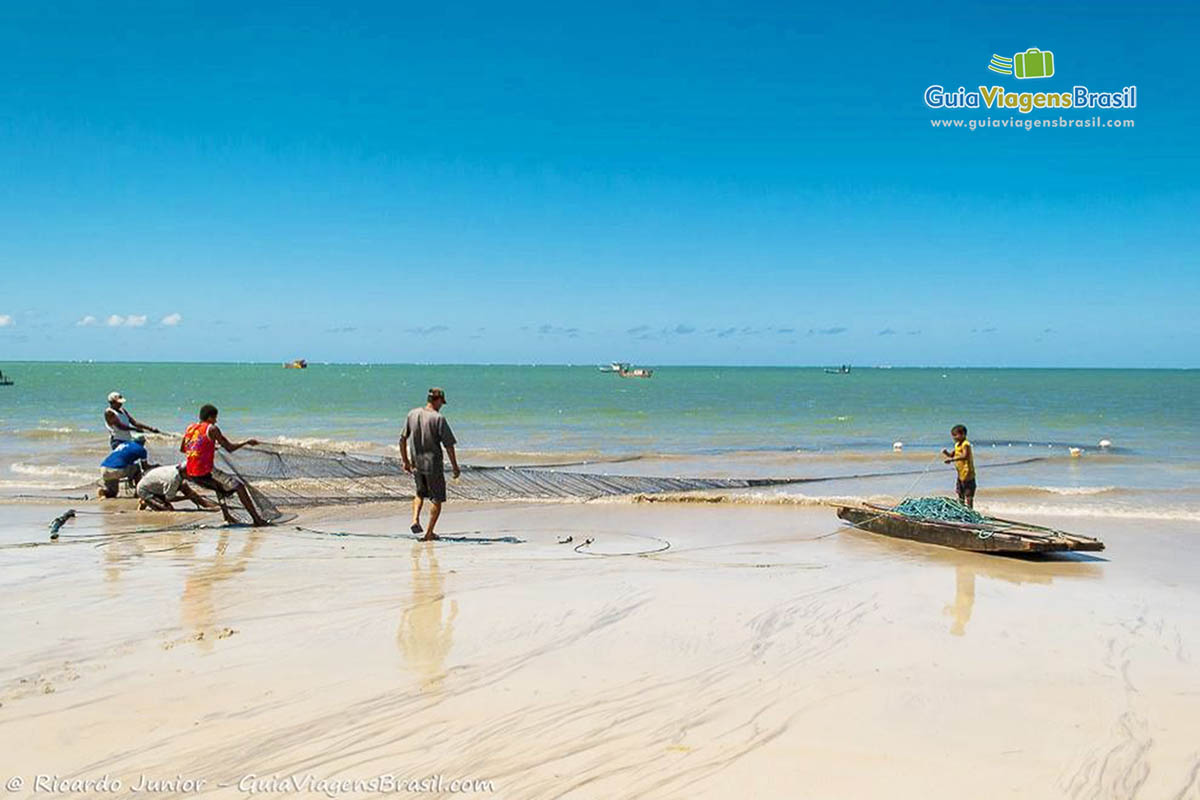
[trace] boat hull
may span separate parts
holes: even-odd
[[[841,506],[836,515],[858,529],[877,534],[969,551],[995,553],[1031,553],[1077,551],[1099,551],[1105,548],[1100,540],[1069,534],[1015,529],[1009,526],[972,525],[910,518],[883,508]]]

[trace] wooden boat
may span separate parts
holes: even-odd
[[[654,370],[645,368],[636,368],[627,362],[613,362],[607,367],[599,366],[599,371],[607,373],[613,373],[623,378],[651,378]]]
[[[287,369],[306,369],[308,365],[306,359],[297,359],[289,363],[285,363],[283,366]]]
[[[1001,553],[1034,553],[1068,551],[1102,551],[1105,546],[1100,540],[1043,527],[997,518],[988,517],[984,523],[972,523],[916,518],[901,514],[883,506],[865,504],[861,506],[840,506],[836,515],[856,528],[881,535],[978,552]]]
[[[652,377],[653,372],[651,369],[643,368],[623,368],[618,373],[621,378],[648,378]]]

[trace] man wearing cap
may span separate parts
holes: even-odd
[[[447,421],[439,411],[446,403],[445,392],[436,386],[428,391],[427,404],[408,413],[399,445],[405,471],[414,475],[416,490],[414,499],[411,531],[416,534],[421,533],[420,514],[426,498],[431,504],[428,526],[423,541],[436,540],[435,527],[446,499],[446,484],[442,452],[443,446],[449,457],[455,480],[460,476],[455,449],[456,440]]]
[[[161,434],[160,430],[136,421],[124,407],[125,399],[120,392],[113,391],[108,396],[108,406],[104,411],[105,424],[110,434],[110,449],[115,449],[122,444],[133,439],[135,432],[143,432],[148,431]]]

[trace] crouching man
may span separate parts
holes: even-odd
[[[131,440],[120,444],[101,462],[100,469],[101,474],[100,479],[101,488],[97,494],[101,499],[118,497],[120,493],[120,482],[126,480],[135,485],[144,471],[144,462],[148,455],[145,445],[145,436],[137,435]]]
[[[161,466],[148,470],[137,484],[136,493],[139,500],[139,510],[174,511],[172,503],[180,493],[198,507],[207,510],[219,510],[220,506],[205,499],[184,483],[185,468],[183,464]]]

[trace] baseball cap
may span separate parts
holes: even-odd
[[[434,399],[440,399],[447,403],[443,388],[434,387],[429,389],[428,394],[428,398],[430,401]]]
[[[114,391],[109,393],[108,397],[108,401],[112,402],[116,401],[124,403],[125,399],[121,393],[116,391]]]

